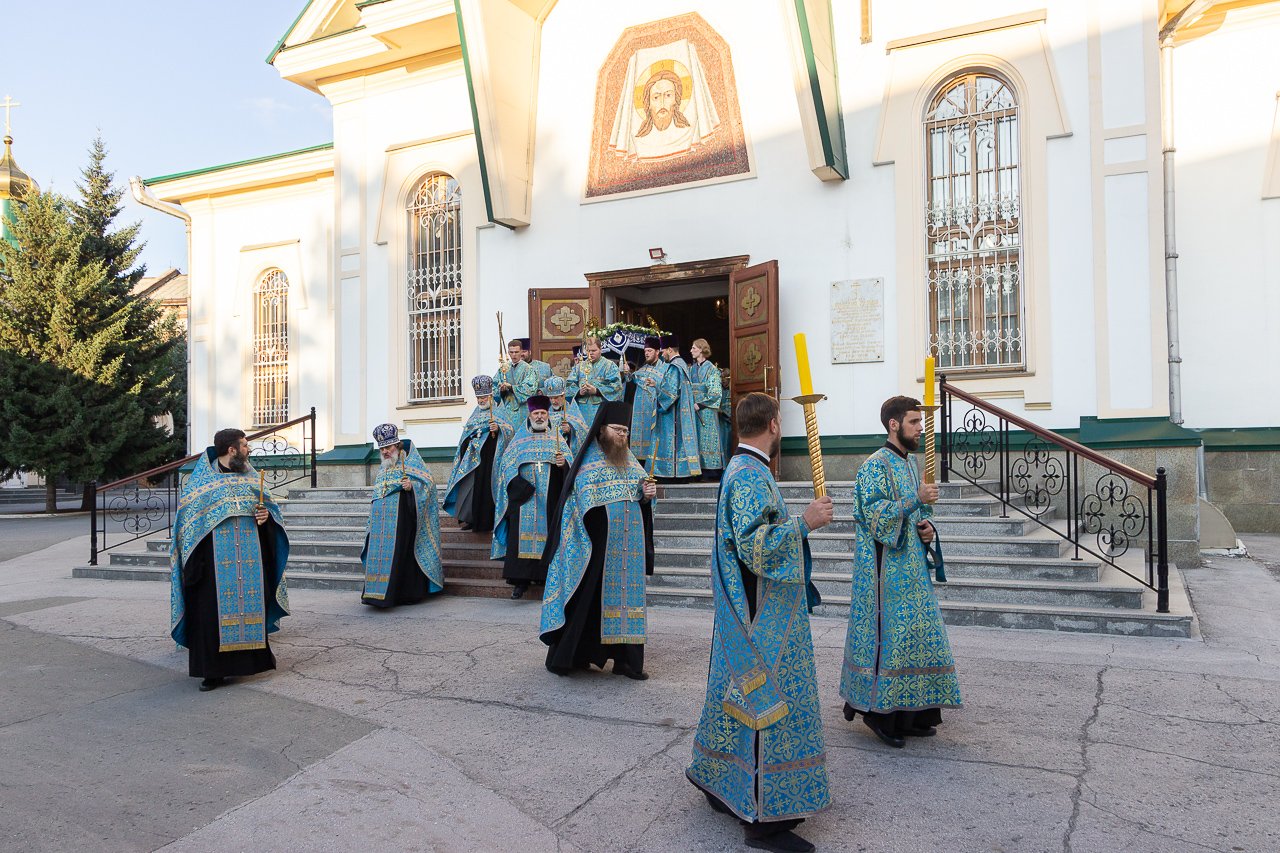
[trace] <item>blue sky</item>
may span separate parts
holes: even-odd
[[[108,164],[122,187],[132,175],[150,177],[305,147],[332,140],[331,112],[325,99],[281,78],[264,59],[301,10],[305,0],[115,0],[47,0],[39,2],[3,2],[6,34],[0,53],[0,100],[8,94],[23,105],[12,111],[15,159],[43,187],[73,194],[92,139],[99,129],[109,149]],[[181,221],[139,206],[127,195],[120,221],[143,220],[144,261],[153,275],[172,265],[186,269],[186,244]]]

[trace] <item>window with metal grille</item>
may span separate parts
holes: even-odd
[[[286,275],[278,268],[266,272],[257,282],[254,292],[253,383],[253,426],[268,426],[287,421],[289,417],[289,382],[288,281]]]
[[[408,244],[407,314],[408,318],[408,401],[428,402],[462,397],[461,309],[462,305],[461,191],[458,182],[448,174],[436,173],[426,177],[412,196],[407,208],[409,237]]]
[[[1025,367],[1023,285],[1022,279],[1019,126],[1017,97],[1010,84],[990,74],[970,71],[951,78],[941,88],[924,117],[927,181],[926,231],[928,307],[930,328],[929,353],[936,357],[938,366],[954,370],[1014,370]]]

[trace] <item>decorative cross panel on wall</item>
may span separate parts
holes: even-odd
[[[548,362],[556,376],[567,377],[573,363],[573,349],[581,344],[589,315],[590,288],[560,288],[560,289],[529,290],[530,334],[533,357]]]

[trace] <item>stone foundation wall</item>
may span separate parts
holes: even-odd
[[[1270,450],[1219,452],[1206,450],[1205,455],[1205,471],[1208,500],[1224,513],[1237,532],[1280,533],[1280,451]]]

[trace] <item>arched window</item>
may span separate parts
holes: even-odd
[[[289,382],[288,279],[280,269],[271,269],[260,278],[254,291],[253,382],[254,396],[252,420],[254,426],[269,426],[289,420]]]
[[[408,275],[407,288],[408,342],[408,401],[427,402],[462,397],[461,356],[462,257],[461,194],[458,182],[446,173],[427,175],[410,198],[408,205]]]
[[[924,117],[928,188],[926,216],[928,305],[930,329],[929,352],[937,357],[939,368],[1014,371],[1025,366],[1019,165],[1019,118],[1016,94],[1007,82],[984,72],[966,72],[944,82]]]

